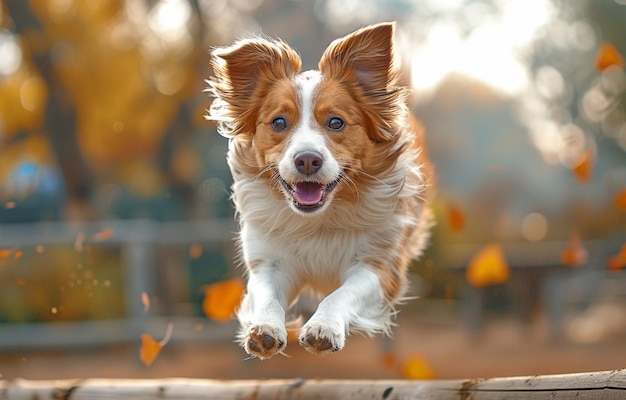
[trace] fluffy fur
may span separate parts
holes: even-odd
[[[314,354],[324,354],[342,349],[349,332],[389,333],[395,305],[402,300],[406,287],[406,272],[410,261],[421,253],[426,244],[432,219],[427,205],[431,184],[431,168],[426,155],[422,132],[411,116],[407,104],[407,89],[398,85],[398,72],[393,53],[394,24],[384,23],[359,30],[330,44],[319,61],[319,71],[300,72],[301,61],[297,53],[283,41],[264,38],[247,39],[213,51],[212,65],[214,73],[209,90],[215,98],[208,117],[216,122],[220,133],[229,138],[228,163],[233,176],[232,197],[238,214],[241,252],[248,274],[247,292],[238,312],[241,343],[250,355],[265,359],[283,351],[287,343],[285,312],[303,290],[309,289],[323,298],[316,311],[300,330],[299,344]]]

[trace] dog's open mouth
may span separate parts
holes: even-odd
[[[283,179],[281,179],[282,185],[291,196],[293,200],[293,205],[299,210],[306,212],[311,212],[321,208],[324,204],[329,193],[336,188],[341,178],[339,178],[329,184],[325,184],[309,181],[304,181],[290,184]]]

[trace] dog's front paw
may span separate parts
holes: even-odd
[[[263,359],[268,359],[284,349],[286,347],[287,339],[287,332],[285,328],[268,325],[252,325],[244,332],[243,339],[243,347],[249,355]]]
[[[316,355],[324,355],[341,350],[345,344],[345,330],[343,326],[335,321],[309,321],[302,329],[299,336],[299,341],[300,345],[310,352]]]

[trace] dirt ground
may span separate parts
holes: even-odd
[[[146,378],[183,377],[217,379],[316,378],[357,378],[370,379],[403,378],[405,366],[409,360],[418,359],[426,363],[435,378],[446,379],[569,373],[618,369],[626,367],[626,330],[622,329],[583,343],[564,340],[550,340],[545,323],[539,321],[527,327],[514,319],[493,319],[488,321],[480,337],[473,337],[458,317],[432,314],[418,317],[411,313],[400,313],[394,339],[369,338],[356,335],[351,336],[344,350],[326,357],[315,357],[305,352],[294,342],[289,342],[286,353],[289,357],[279,356],[267,361],[246,358],[245,353],[233,341],[168,343],[152,366],[146,367],[139,360],[139,344],[93,347],[68,350],[7,351],[0,353],[0,378],[9,380],[16,378],[36,379],[95,378]]]

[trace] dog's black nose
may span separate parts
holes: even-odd
[[[319,153],[315,152],[308,151],[297,154],[294,159],[294,163],[297,170],[301,173],[308,175],[314,174],[316,172],[322,167],[323,162],[322,157]]]

